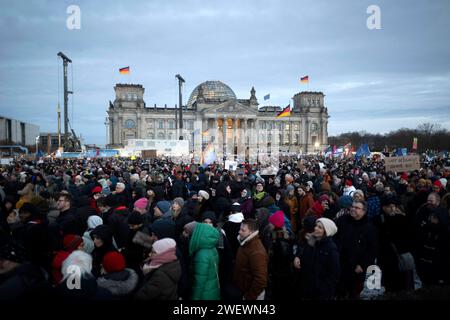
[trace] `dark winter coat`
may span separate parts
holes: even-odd
[[[357,221],[349,214],[338,219],[337,222],[338,231],[334,239],[338,247],[340,256],[342,275],[343,281],[347,283],[356,279],[363,281],[367,267],[374,264],[377,253],[377,242],[376,229],[369,221],[366,215],[361,219]],[[357,265],[360,265],[364,272],[360,274],[355,274],[355,269]]]
[[[408,218],[404,215],[399,215],[389,216],[385,214],[382,214],[376,218],[373,224],[377,227],[379,243],[379,253],[377,263],[383,272],[382,273],[382,281],[387,291],[397,291],[406,289],[405,275],[400,272],[398,265],[398,254],[412,252],[413,244],[412,226]]]
[[[0,275],[0,301],[5,300],[22,301],[30,299],[45,299],[50,297],[51,291],[50,285],[48,279],[48,274],[43,269],[29,263],[25,263],[6,274]]]
[[[302,297],[308,299],[331,299],[335,296],[336,288],[340,274],[340,265],[338,249],[336,245],[331,237],[327,237],[319,241],[315,242],[314,246],[306,245],[305,246],[300,256],[300,261],[301,267],[300,271],[302,282],[302,287],[301,289]]]
[[[128,235],[130,231],[127,220],[128,220],[129,211],[124,205],[115,209],[112,214],[108,219],[106,224],[111,227],[113,234],[114,239],[118,247],[119,248],[123,248],[126,244],[128,239]]]
[[[141,300],[177,300],[177,285],[181,277],[181,267],[178,260],[162,265],[145,276],[143,284],[136,293],[135,298]]]

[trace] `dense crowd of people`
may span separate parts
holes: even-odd
[[[38,161],[17,160],[0,168],[0,299],[43,297],[67,300],[82,299],[99,300],[122,299],[155,300],[214,300],[359,299],[365,284],[368,268],[375,265],[382,270],[381,282],[387,292],[414,291],[414,277],[419,277],[423,286],[450,285],[450,173],[444,159],[437,158],[430,162],[421,164],[421,169],[409,172],[386,172],[382,159],[330,159],[316,156],[282,158],[277,175],[261,176],[261,165],[242,164],[239,171],[229,171],[218,165],[177,164],[169,160],[114,159],[45,159]]]

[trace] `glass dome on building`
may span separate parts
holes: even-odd
[[[227,85],[220,81],[206,81],[197,86],[192,92],[189,98],[187,106],[191,107],[197,99],[199,91],[199,88],[201,88],[203,92],[203,96],[206,102],[222,102],[233,99],[236,99],[236,96],[232,89]]]

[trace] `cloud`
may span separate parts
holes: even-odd
[[[188,0],[117,1],[109,3],[86,1],[32,1],[22,2],[9,0],[0,4],[0,41],[0,114],[40,125],[44,131],[55,131],[55,109],[59,100],[62,105],[61,60],[55,56],[61,50],[74,61],[69,70],[69,81],[71,87],[73,70],[74,130],[82,134],[88,143],[105,144],[104,120],[109,100],[114,100],[113,86],[120,81],[144,84],[147,106],[178,103],[177,84],[174,74],[181,73],[186,80],[184,92],[185,102],[196,85],[207,80],[220,80],[228,84],[240,98],[248,98],[253,85],[260,103],[264,105],[263,96],[270,92],[272,105],[286,105],[294,94],[303,90],[324,91],[330,116],[330,134],[350,126],[358,130],[368,127],[384,132],[396,129],[398,125],[415,127],[419,119],[438,121],[447,129],[450,97],[450,43],[442,40],[450,38],[450,2],[442,0],[412,4],[405,0],[377,0],[381,9],[382,29],[370,31],[366,26],[366,9],[374,1],[358,0],[335,2],[307,0],[216,1]],[[66,29],[67,7],[71,4],[79,5],[81,10],[81,30]],[[129,65],[132,69],[129,77],[118,75],[118,68]],[[306,74],[310,76],[310,86],[299,85],[298,79]]]

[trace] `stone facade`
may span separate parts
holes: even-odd
[[[257,153],[272,152],[287,152],[312,153],[321,150],[327,145],[328,137],[327,129],[329,116],[324,103],[324,94],[320,92],[301,92],[294,95],[290,116],[277,119],[277,115],[282,108],[278,106],[267,106],[259,107],[254,88],[250,89],[250,99],[237,99],[233,91],[225,84],[219,81],[206,81],[196,87],[190,96],[187,105],[183,107],[183,131],[177,129],[176,111],[174,107],[160,106],[147,107],[143,99],[144,89],[142,85],[126,84],[117,84],[115,88],[116,98],[107,111],[108,117],[106,122],[108,135],[108,144],[112,146],[123,146],[127,139],[176,139],[181,135],[190,142],[195,153],[199,153],[209,144],[213,145],[218,157],[231,157],[238,154],[247,159]]]

